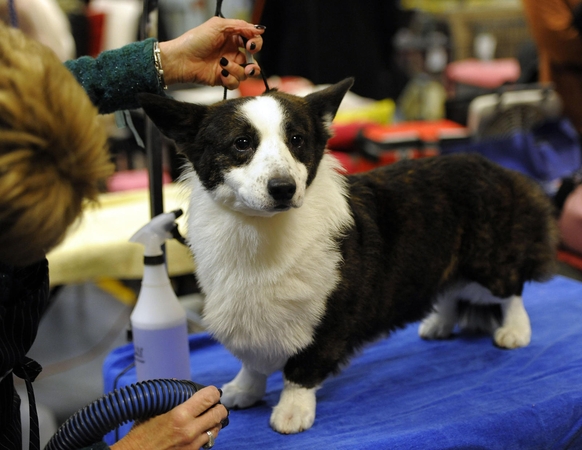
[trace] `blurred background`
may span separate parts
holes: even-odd
[[[579,134],[581,130],[582,79],[582,43],[578,29],[580,8],[577,1],[505,0],[224,0],[222,10],[224,16],[266,25],[263,50],[256,57],[271,87],[301,95],[354,75],[356,82],[339,110],[329,148],[340,160],[349,174],[409,158],[432,157],[452,152],[477,151],[536,179],[556,203],[565,237],[560,252],[560,273],[582,280],[582,193],[579,189],[581,157]],[[111,350],[128,342],[129,316],[138,294],[141,275],[141,247],[128,243],[129,237],[149,220],[149,179],[145,152],[127,128],[117,128],[113,115],[100,117],[109,130],[111,157],[117,167],[102,194],[101,208],[86,211],[84,220],[49,257],[52,289],[51,305],[30,355],[45,367],[34,386],[40,407],[47,437],[70,415],[103,393],[102,361]],[[61,60],[95,55],[139,39],[139,26],[144,6],[142,0],[15,0],[20,28],[53,49]],[[204,300],[195,279],[195,264],[186,248],[174,241],[167,246],[168,268],[176,291],[189,313],[191,333],[203,330],[199,317]],[[214,14],[216,3],[208,0],[159,0],[158,39],[169,40],[202,23]],[[187,208],[187,199],[176,184],[184,163],[171,142],[162,139],[164,209]],[[223,89],[187,85],[172,86],[168,94],[180,100],[209,104],[222,99]],[[258,78],[242,82],[240,88],[227,94],[229,98],[261,94],[265,86]],[[145,137],[143,112],[138,110],[129,112],[139,134]],[[8,0],[0,0],[0,19],[8,21]]]

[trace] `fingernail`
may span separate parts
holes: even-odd
[[[255,28],[261,30],[265,30],[266,28],[266,26],[262,25],[255,25]]]
[[[218,388],[218,389],[220,396],[221,398],[223,393],[222,389]]]
[[[250,46],[250,50],[254,50],[256,47],[256,45],[253,41]]]
[[[224,419],[219,423],[221,424],[221,428],[225,428],[229,423],[229,419],[228,417]]]
[[[221,72],[221,73],[223,77],[227,77],[229,76],[229,72],[225,69],[224,68]]]
[[[249,74],[249,76],[254,76],[255,72],[255,68],[254,70],[253,68]]]
[[[222,57],[219,62],[221,66],[226,66],[228,64],[228,60],[224,57]]]

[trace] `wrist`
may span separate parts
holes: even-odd
[[[163,64],[163,71],[164,81],[166,85],[169,85],[181,82],[177,62],[173,56],[172,45],[171,41],[167,41],[158,43],[159,55],[161,60]]]

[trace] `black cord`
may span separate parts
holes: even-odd
[[[268,84],[267,78],[262,68],[261,67],[261,72],[260,74],[263,80],[265,87],[265,92],[269,92],[271,90]]]
[[[222,17],[220,18],[225,18],[223,14],[222,13],[222,6],[223,0],[217,0],[215,12],[215,16]]]

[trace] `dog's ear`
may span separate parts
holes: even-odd
[[[342,101],[348,90],[350,89],[354,82],[354,78],[350,77],[324,89],[305,96],[305,100],[309,103],[311,110],[329,126],[333,120]]]
[[[163,134],[169,138],[174,140],[179,145],[192,141],[197,132],[201,122],[208,110],[207,106],[177,101],[170,98],[148,93],[139,93],[138,100],[144,111],[161,132]]]

